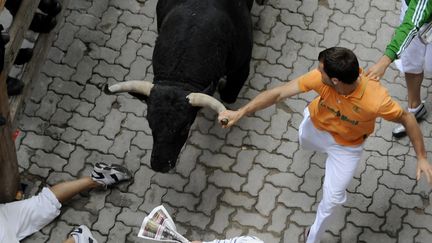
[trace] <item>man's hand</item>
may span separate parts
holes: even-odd
[[[385,56],[382,56],[378,62],[366,71],[366,75],[368,78],[377,80],[381,79],[389,65],[392,63],[392,60],[388,57],[384,55]]]
[[[220,124],[221,122],[222,127],[224,128],[228,128],[235,124],[243,115],[243,114],[240,110],[236,111],[226,110],[221,112],[220,111],[218,118]],[[222,120],[227,119],[228,121],[228,123],[223,125]]]
[[[428,183],[432,184],[432,165],[425,159],[419,159],[417,163],[417,180],[419,180],[421,176],[422,173],[424,173],[427,179]]]

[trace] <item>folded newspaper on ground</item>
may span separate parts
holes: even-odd
[[[174,222],[164,207],[161,205],[152,210],[150,214],[144,218],[142,225],[138,234],[138,237],[163,242],[190,243],[190,241],[185,238],[177,232]]]
[[[421,39],[423,43],[427,44],[431,44],[432,42],[432,21],[428,23],[427,23],[421,28],[419,33],[420,39]]]

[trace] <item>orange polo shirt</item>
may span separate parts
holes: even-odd
[[[374,130],[375,122],[378,116],[390,121],[398,119],[403,113],[401,106],[390,97],[387,90],[378,82],[371,80],[360,74],[360,83],[352,93],[348,95],[342,95],[337,93],[335,89],[327,85],[322,82],[322,76],[317,68],[304,75],[299,78],[299,87],[301,91],[306,92],[312,90],[316,91],[320,95],[310,103],[308,107],[311,119],[316,128],[330,133],[338,144],[346,146],[353,146],[362,144],[365,140]]]

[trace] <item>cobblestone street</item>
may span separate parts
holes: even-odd
[[[151,58],[157,35],[156,26],[156,0],[71,0],[64,19],[60,21],[58,34],[50,50],[45,64],[37,80],[33,81],[23,112],[18,121],[21,133],[16,142],[20,171],[25,180],[34,184],[32,194],[45,183],[50,185],[89,174],[94,163],[101,161],[126,165],[134,175],[134,180],[108,190],[94,190],[79,196],[63,207],[61,214],[52,224],[22,242],[61,242],[76,225],[86,224],[99,242],[146,242],[137,236],[143,218],[156,206],[163,204],[171,214],[180,233],[190,240],[224,238],[247,234],[256,236],[268,243],[300,243],[304,228],[312,224],[322,193],[325,155],[300,149],[298,142],[298,127],[302,119],[303,109],[315,96],[313,92],[290,99],[243,119],[231,129],[223,129],[216,120],[218,114],[208,109],[201,109],[174,171],[167,174],[154,173],[150,168],[150,158],[153,141],[146,117],[147,105],[126,93],[118,95],[108,95],[103,92],[104,85],[134,79],[153,80]],[[323,49],[334,46],[347,47],[355,52],[363,69],[369,67],[381,56],[399,21],[400,1],[364,0],[269,0],[267,4],[253,6],[254,43],[250,74],[237,102],[227,108],[235,109],[246,103],[260,92],[292,79],[316,67],[318,54]],[[417,182],[415,153],[407,137],[395,141],[391,133],[395,123],[378,120],[374,134],[366,143],[362,161],[348,189],[348,200],[332,220],[322,242],[432,243],[432,190],[424,178]],[[381,82],[388,88],[391,95],[406,106],[406,88],[404,79],[393,63]],[[432,115],[421,123],[429,159],[432,160]],[[430,78],[423,81],[422,96],[431,112],[432,82]]]

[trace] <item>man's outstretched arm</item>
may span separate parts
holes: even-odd
[[[228,124],[222,126],[225,128],[231,127],[233,125],[240,119],[244,116],[251,114],[259,110],[266,108],[283,100],[289,97],[293,96],[302,92],[299,87],[299,79],[297,78],[281,86],[276,87],[272,89],[262,92],[248,103],[236,111],[227,110],[219,113],[218,119],[220,123],[223,119],[228,119]]]
[[[401,123],[405,128],[408,136],[413,146],[416,153],[417,159],[417,164],[416,177],[418,181],[420,178],[422,173],[424,173],[429,183],[432,184],[432,165],[428,162],[426,154],[424,142],[422,133],[418,124],[413,114],[406,111],[404,111],[401,117],[397,120],[395,122]]]

